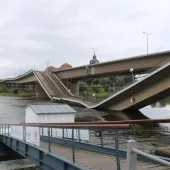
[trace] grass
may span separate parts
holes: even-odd
[[[30,97],[35,96],[35,93],[33,92],[27,93],[29,92],[18,92],[18,94],[15,94],[11,92],[3,93],[5,92],[1,93],[0,92],[0,96],[5,96],[18,97]]]

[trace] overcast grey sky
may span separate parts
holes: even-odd
[[[153,52],[169,50],[170,40],[170,12],[169,8],[170,4],[170,0],[0,0],[0,78],[12,77],[34,68],[40,70],[44,70],[47,64],[47,60],[49,60],[51,65],[58,67],[62,64],[66,62],[70,63],[73,66],[77,66],[87,64],[92,57],[92,47],[97,48],[97,56],[100,61],[107,61],[146,53],[146,37],[142,32],[144,31],[153,33],[149,38],[149,52]]]

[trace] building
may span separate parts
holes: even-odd
[[[59,68],[57,68],[53,66],[51,66],[47,67],[45,71],[51,72],[54,71],[59,70],[72,68],[72,66],[70,64],[66,63],[62,64]]]
[[[76,111],[66,104],[31,104],[33,105],[29,105],[26,109],[25,118],[25,122],[28,123],[74,123]],[[44,136],[48,136],[48,128],[44,127],[43,129],[41,128],[39,133],[39,126],[37,130],[37,127],[27,127],[26,132],[26,140],[31,143],[35,144],[39,146],[40,144],[40,140],[36,137]],[[66,138],[72,138],[72,129],[52,128],[51,130],[52,136],[58,138],[58,137],[61,138],[65,137]],[[78,130],[79,129],[74,129],[74,138],[76,139],[87,140],[85,141],[89,140],[89,130],[84,129]]]
[[[67,63],[63,63],[65,64],[61,65],[59,69],[66,69],[71,68],[73,67],[69,64]]]
[[[48,66],[50,67],[47,67],[45,71],[49,71],[50,72],[58,70],[59,69],[53,66]]]
[[[30,105],[26,108],[25,117],[25,123],[72,123],[74,122],[75,114],[76,111],[69,106],[70,105],[64,104],[32,104],[34,105]]]

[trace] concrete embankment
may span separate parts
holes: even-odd
[[[170,147],[160,147],[162,148],[157,148],[155,151],[155,155],[162,156],[162,157],[166,157],[170,158]]]

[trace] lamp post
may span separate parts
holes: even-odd
[[[152,34],[150,33],[148,33],[144,31],[143,33],[147,36],[147,55],[148,53],[148,36]]]
[[[133,82],[135,82],[134,78],[134,74],[133,73],[134,69],[132,68],[131,67],[130,71],[132,74],[132,78]]]

